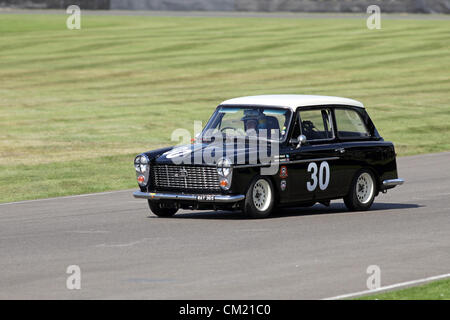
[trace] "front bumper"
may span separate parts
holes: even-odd
[[[192,194],[170,193],[160,193],[158,192],[152,193],[137,191],[133,193],[134,198],[153,200],[157,201],[158,200],[191,201],[206,203],[235,203],[241,201],[245,199],[245,195],[214,195]]]

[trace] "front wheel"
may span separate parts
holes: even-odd
[[[372,205],[374,201],[376,193],[376,187],[375,180],[373,175],[370,171],[366,169],[362,169],[356,174],[354,178],[348,195],[344,198],[344,202],[347,208],[351,211],[365,211],[369,209]]]
[[[179,210],[176,208],[164,208],[159,205],[159,203],[152,201],[148,200],[148,203],[151,211],[156,215],[160,217],[170,217],[174,215]]]
[[[275,201],[275,196],[274,189],[272,183],[269,179],[259,176],[257,176],[250,185],[250,186],[247,192],[243,210],[245,214],[253,218],[264,218],[270,215],[274,207]]]

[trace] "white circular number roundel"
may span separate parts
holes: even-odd
[[[321,191],[326,190],[329,184],[330,180],[330,171],[329,164],[325,161],[321,163],[319,169],[317,165],[317,164],[313,162],[308,165],[307,171],[311,173],[311,179],[312,181],[307,182],[307,190],[311,192],[317,189],[318,184]],[[319,174],[319,176],[316,175]]]

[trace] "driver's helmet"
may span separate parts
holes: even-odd
[[[258,130],[267,128],[267,120],[265,115],[258,110],[256,109],[248,109],[244,111],[244,117],[240,120],[244,121],[245,128],[246,130],[253,129]]]

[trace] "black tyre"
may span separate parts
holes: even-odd
[[[272,182],[267,178],[260,176],[256,176],[253,180],[247,192],[243,210],[246,215],[252,218],[264,218],[270,215],[274,207],[275,201],[275,193]]]
[[[160,203],[156,202],[148,200],[148,203],[151,211],[156,215],[160,217],[170,217],[174,215],[179,210],[176,208],[163,208],[158,204]]]
[[[369,210],[373,203],[376,195],[377,189],[374,176],[370,170],[366,169],[361,169],[363,170],[358,171],[354,178],[348,195],[344,198],[344,202],[347,208],[351,211],[364,211]]]

